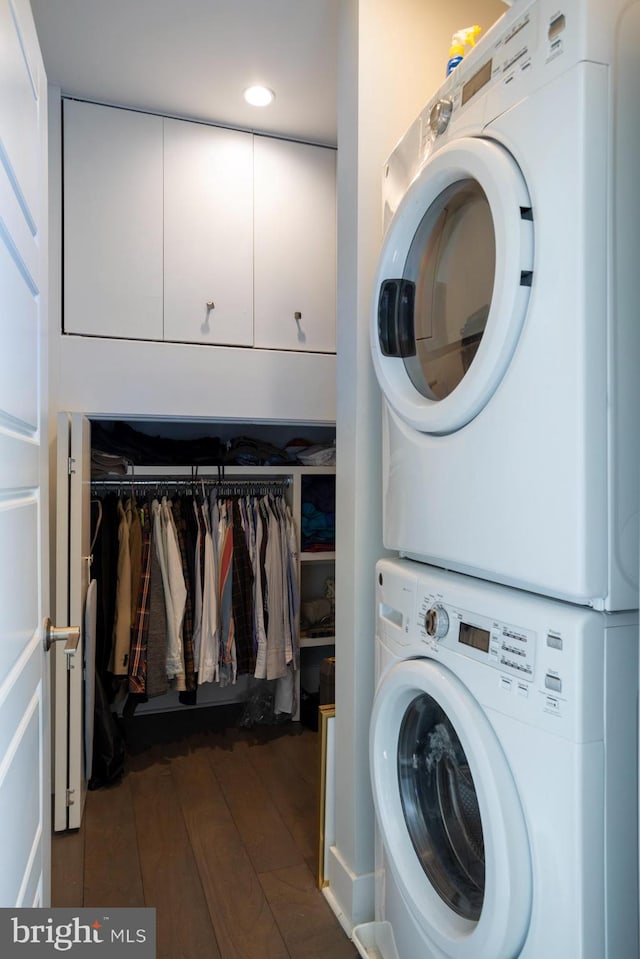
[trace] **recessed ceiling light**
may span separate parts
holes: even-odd
[[[254,106],[265,106],[271,103],[275,96],[273,91],[266,87],[258,85],[253,85],[244,90],[244,97],[246,102]]]

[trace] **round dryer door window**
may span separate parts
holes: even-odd
[[[383,247],[376,281],[372,331],[372,352],[378,378],[389,403],[414,429],[437,434],[448,433],[464,426],[480,412],[498,387],[513,355],[525,318],[533,276],[533,216],[528,192],[519,167],[507,151],[494,141],[468,137],[452,142],[433,155],[414,181],[393,218]]]
[[[384,677],[377,690],[371,722],[370,761],[376,815],[385,850],[385,860],[413,916],[427,940],[441,954],[454,959],[474,959],[479,956],[509,959],[518,954],[528,932],[532,898],[531,863],[528,837],[520,799],[506,756],[484,710],[455,674],[430,659],[399,662]]]

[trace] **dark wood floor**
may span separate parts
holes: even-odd
[[[89,792],[81,830],[55,836],[52,844],[53,906],[151,906],[156,908],[158,959],[354,959],[357,954],[316,885],[317,868],[319,735],[295,723],[285,727],[260,727],[191,734],[177,741],[149,746],[128,757],[125,776],[117,786]]]

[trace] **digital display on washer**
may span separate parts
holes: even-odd
[[[461,105],[463,106],[490,80],[492,73],[492,60],[488,60],[462,87]]]
[[[478,649],[486,653],[489,651],[490,639],[490,631],[462,622],[460,624],[459,641],[464,644],[473,648]]]

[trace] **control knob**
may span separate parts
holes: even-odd
[[[449,629],[449,617],[444,607],[440,603],[428,609],[425,615],[425,628],[428,635],[433,638],[439,639],[445,636]]]
[[[437,101],[431,109],[429,117],[429,125],[433,135],[437,136],[445,132],[451,118],[453,110],[453,104],[452,99],[444,98]]]

